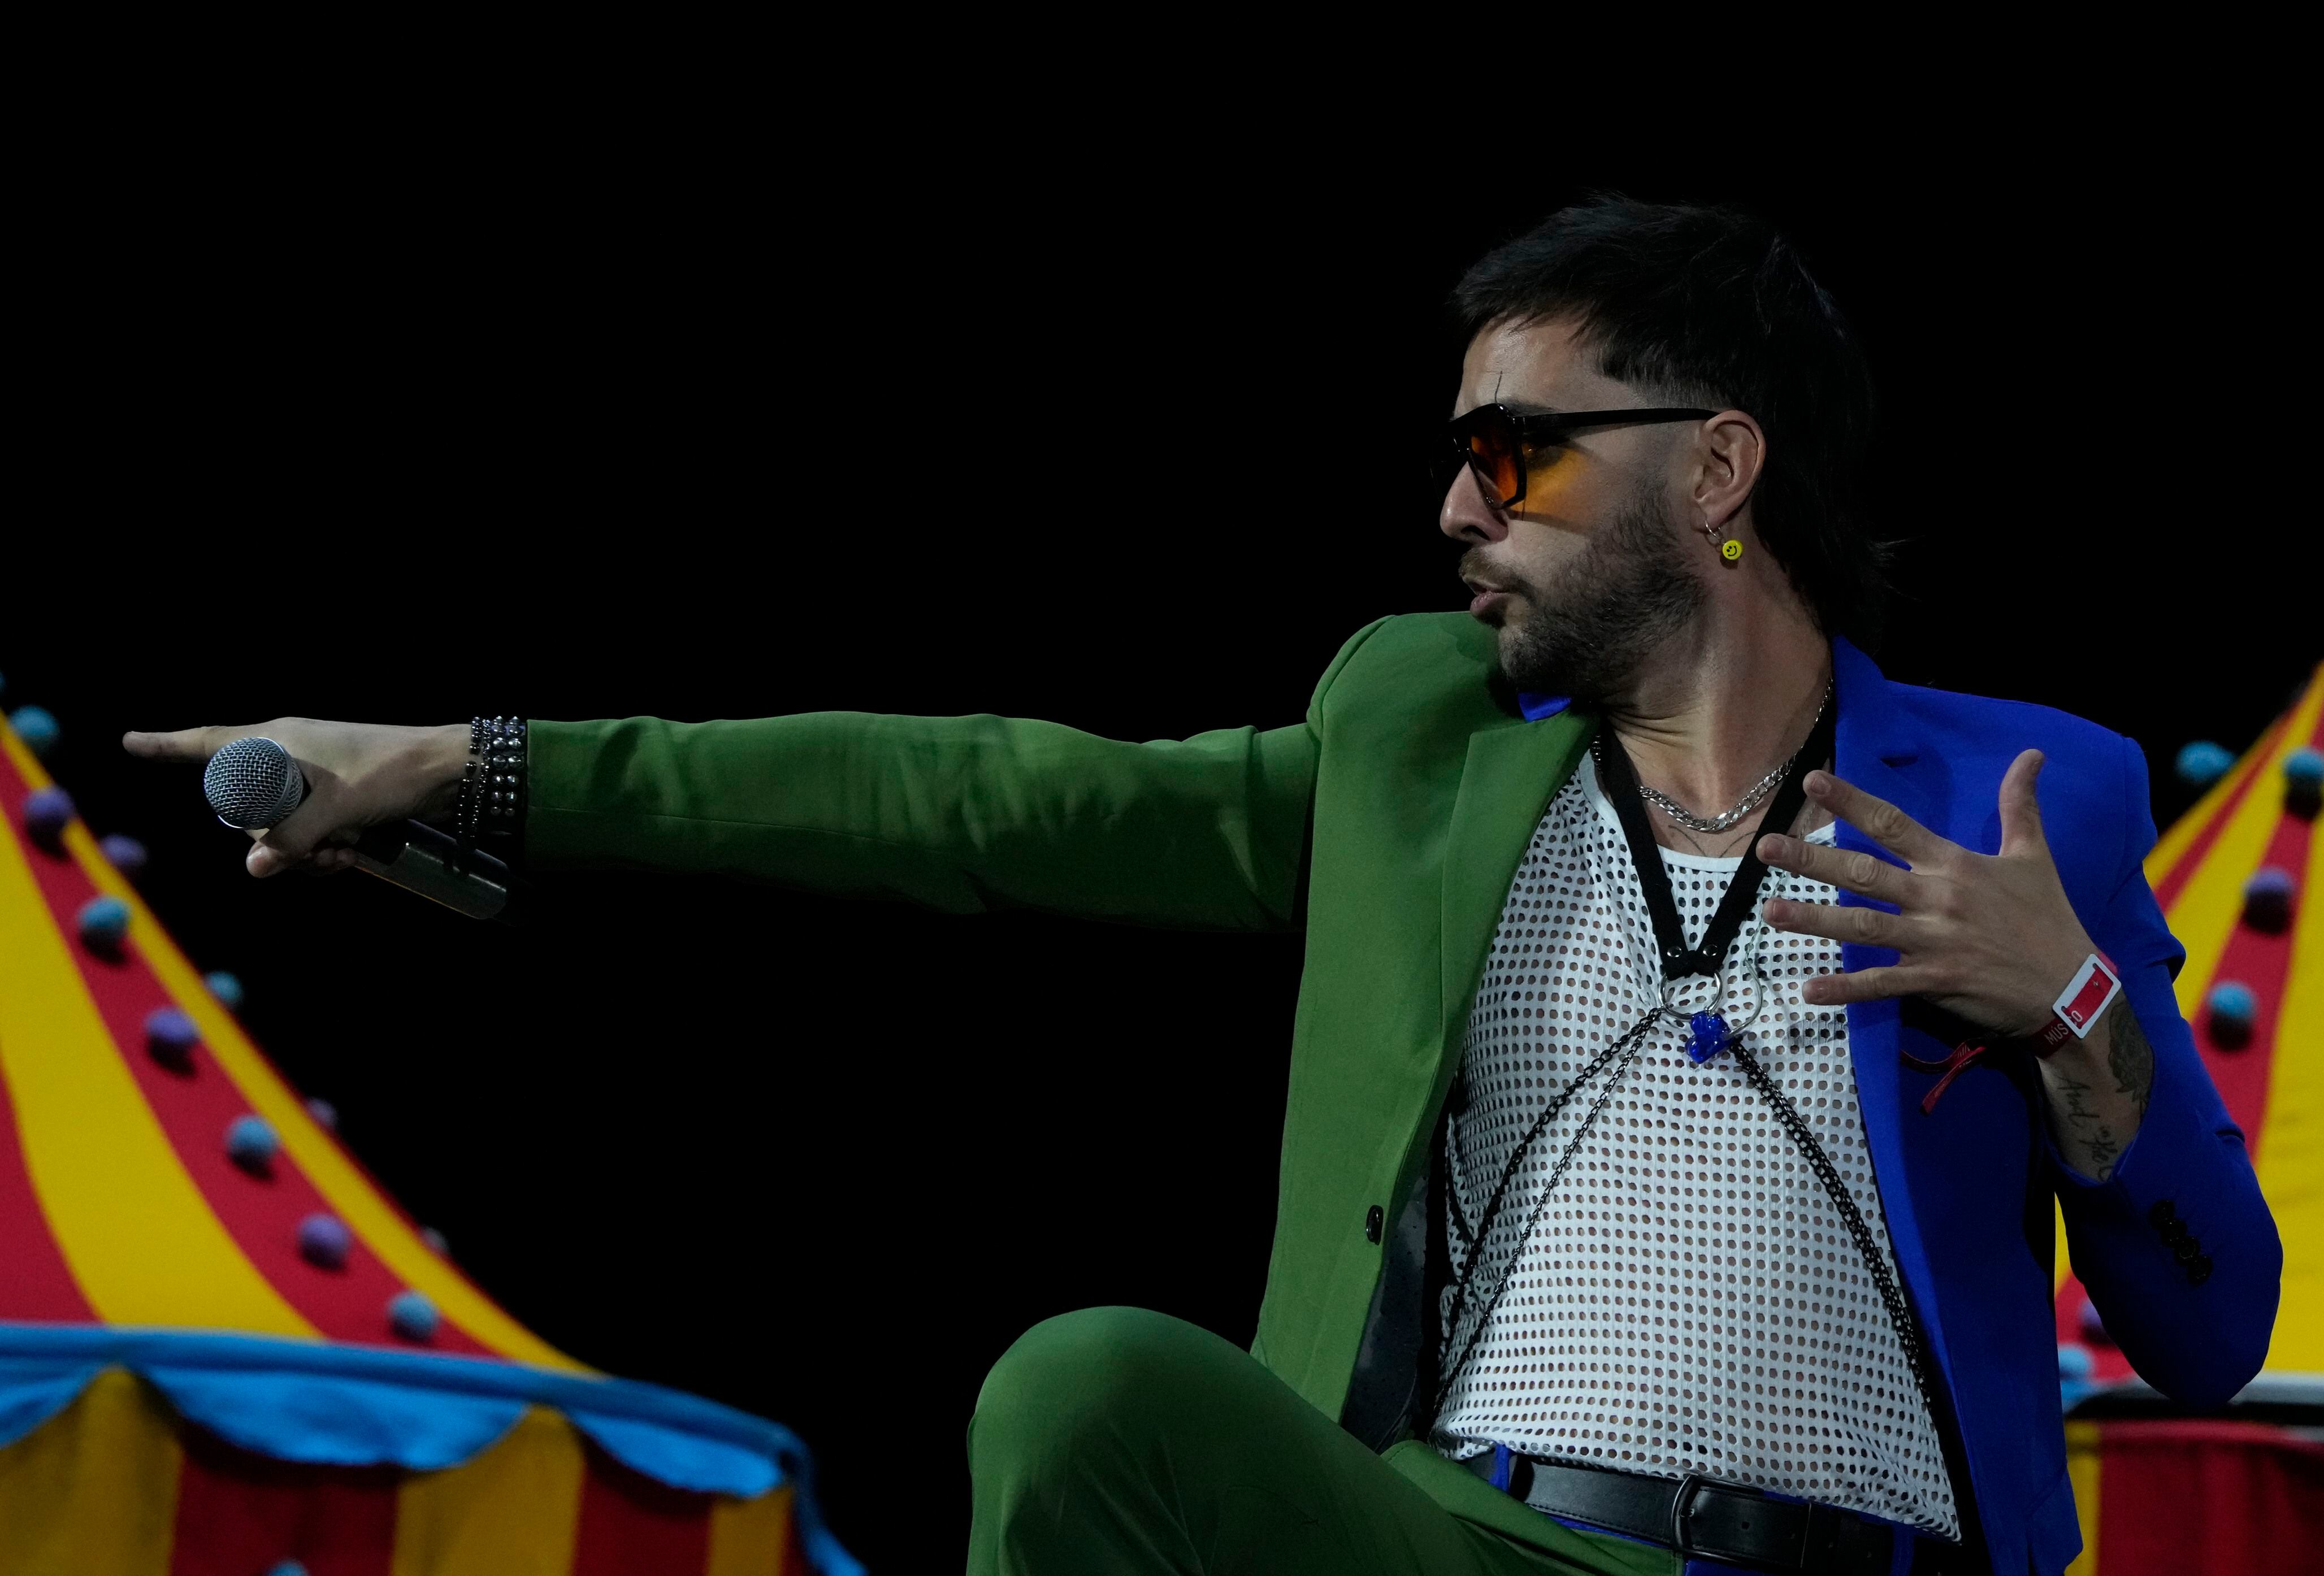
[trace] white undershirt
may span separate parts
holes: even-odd
[[[1958,1520],[1935,1431],[1880,1299],[1838,1211],[1731,1054],[1697,1067],[1685,1058],[1683,1028],[1666,1020],[1656,1026],[1561,1180],[1452,1391],[1438,1428],[1470,1442],[1497,1441],[1527,1453],[1675,1479],[1693,1472],[1958,1535]],[[1545,814],[1512,885],[1471,1016],[1464,1048],[1465,1103],[1452,1122],[1452,1209],[1473,1227],[1511,1152],[1552,1096],[1657,1000],[1656,944],[1622,829],[1587,757]],[[1720,1011],[1736,1027],[1759,1013],[1741,1040],[1801,1112],[1844,1181],[1893,1274],[1894,1259],[1862,1131],[1843,1009],[1803,1005],[1801,982],[1840,968],[1839,943],[1768,931],[1754,912],[1729,951]],[[1535,1141],[1495,1221],[1452,1350],[1457,1354],[1542,1196],[1542,1185],[1605,1083],[1601,1072]],[[1688,945],[1697,945],[1739,862],[1663,850]],[[1762,895],[1830,903],[1831,886],[1771,871]],[[1466,1260],[1465,1230],[1447,1217],[1455,1268]]]

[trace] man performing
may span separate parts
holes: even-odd
[[[2055,1382],[2052,1199],[2106,1329],[2151,1384],[2190,1406],[2226,1401],[2260,1368],[2273,1323],[2282,1253],[2242,1142],[2202,1068],[2170,984],[2181,957],[2140,871],[2153,837],[2143,758],[2131,742],[2056,711],[1890,684],[1858,646],[1878,616],[1882,557],[1858,511],[1871,387],[1851,331],[1780,235],[1735,212],[1605,199],[1563,211],[1473,267],[1454,298],[1470,337],[1448,440],[1441,530],[1462,547],[1470,612],[1384,618],[1347,641],[1296,725],[1132,745],[1033,721],[825,714],[686,726],[652,719],[405,729],[302,721],[127,736],[134,752],[187,760],[263,733],[307,764],[310,798],[253,845],[250,870],[343,869],[361,827],[411,814],[518,828],[530,863],[715,871],[965,912],[1013,904],[1153,925],[1304,929],[1305,946],[1268,1286],[1250,1351],[1152,1312],[1091,1309],[1037,1325],[991,1371],[970,1425],[973,1572],[2061,1572],[2080,1546]]]

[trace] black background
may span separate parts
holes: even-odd
[[[468,924],[361,878],[250,882],[186,770],[133,764],[112,743],[122,729],[311,714],[433,723],[484,712],[706,718],[825,708],[1041,715],[1122,738],[1293,721],[1341,640],[1379,613],[1461,605],[1422,456],[1453,391],[1442,299],[1476,253],[1591,186],[1755,205],[1784,224],[1864,331],[1885,392],[1884,517],[1907,542],[1891,676],[2061,705],[2135,736],[2154,765],[2158,818],[2183,806],[2170,756],[2194,736],[2247,745],[2319,654],[2316,621],[2292,589],[2311,572],[2291,274],[2297,213],[2169,140],[1840,159],[1841,136],[1711,160],[1696,148],[1563,161],[1572,181],[1470,161],[1392,160],[1289,132],[1230,153],[933,134],[884,162],[746,134],[714,119],[436,137],[418,118],[324,145],[278,134],[170,147],[50,193],[35,216],[26,505],[13,512],[0,645],[6,705],[47,705],[66,729],[50,764],[99,832],[129,831],[153,849],[148,896],[198,963],[243,976],[253,1032],[300,1088],[336,1101],[351,1147],[512,1313],[588,1363],[714,1396],[786,1422],[817,1451],[836,1532],[881,1570],[950,1568],[966,1526],[963,1431],[984,1369],[1033,1321],[1080,1305],[1139,1303],[1248,1341],[1264,1275],[1298,948],[1296,938],[1152,933],[1027,914],[970,921],[691,879],[551,877],[543,922],[521,934]]]

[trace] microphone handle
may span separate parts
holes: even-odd
[[[353,845],[358,869],[471,917],[521,923],[528,885],[514,875],[504,862],[485,853],[473,850],[461,860],[456,840],[446,833],[412,820],[384,823],[365,831]]]

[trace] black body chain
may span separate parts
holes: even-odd
[[[1742,1046],[1739,1037],[1728,1046],[1747,1076],[1789,1133],[1845,1223],[1872,1279],[1932,1424],[1938,1415],[1917,1326],[1858,1205],[1821,1146],[1793,1104],[1753,1055]]]
[[[1513,1150],[1472,1234],[1456,1199],[1452,1212],[1468,1250],[1443,1328],[1447,1350],[1459,1329],[1488,1236],[1524,1157],[1577,1091],[1619,1055],[1621,1058],[1550,1173],[1517,1248],[1455,1359],[1443,1367],[1434,1408],[1440,1414],[1479,1341],[1555,1188],[1613,1092],[1643,1048],[1646,1034],[1670,1008],[1660,1002],[1552,1099]],[[1636,771],[1609,728],[1600,727],[1591,747],[1624,832],[1656,935],[1663,980],[1718,972],[1766,876],[1753,840],[1700,945],[1685,947],[1669,880],[1635,793]],[[1729,1033],[1724,1045],[1800,1150],[1843,1221],[1880,1298],[1931,1418],[1938,1415],[1917,1326],[1858,1207],[1821,1145],[1794,1106],[1743,1044],[1738,1030]],[[1828,689],[1807,741],[1793,759],[1764,825],[1788,827],[1804,801],[1804,775],[1832,751],[1836,719]],[[1457,1143],[1452,1124],[1447,1124],[1447,1149]]]
[[[1443,1326],[1447,1344],[1458,1329],[1471,1286],[1482,1259],[1485,1242],[1526,1154],[1577,1091],[1617,1056],[1621,1058],[1553,1167],[1511,1256],[1457,1359],[1444,1367],[1434,1408],[1439,1415],[1488,1324],[1557,1184],[1618,1083],[1642,1049],[1646,1035],[1663,1013],[1659,1005],[1602,1051],[1548,1103],[1514,1149],[1471,1234],[1455,1200],[1452,1211],[1470,1246]],[[1452,1141],[1452,1126],[1447,1127],[1448,1143]]]

